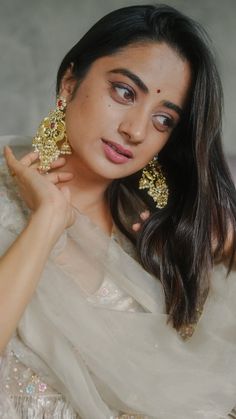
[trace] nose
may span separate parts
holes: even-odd
[[[121,135],[127,140],[136,144],[142,143],[145,140],[147,133],[149,118],[146,112],[142,112],[137,109],[135,110],[133,109],[128,111],[127,111],[121,122],[120,122],[118,130]]]

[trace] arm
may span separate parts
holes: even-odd
[[[15,329],[23,313],[26,306],[31,298],[51,250],[61,233],[61,228],[55,221],[53,217],[53,212],[45,209],[37,212],[33,214],[27,226],[11,246],[0,260],[0,352],[3,350]]]
[[[73,176],[68,176],[68,173],[56,172],[46,176],[38,173],[32,165],[33,161],[37,156],[32,153],[26,156],[20,161],[16,160],[10,150],[6,150],[6,158],[10,170],[16,174],[17,180],[23,197],[33,211],[32,215],[26,227],[7,251],[0,259],[0,353],[3,351],[18,323],[27,305],[31,298],[49,255],[55,243],[65,228],[73,223],[73,216],[71,207],[66,197],[68,190],[63,193],[55,184],[61,181],[69,180]]]

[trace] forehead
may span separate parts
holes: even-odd
[[[190,65],[187,60],[180,56],[175,50],[165,43],[152,43],[133,44],[125,47],[111,55],[100,58],[93,63],[91,70],[94,69],[97,74],[110,74],[109,72],[117,68],[126,68],[138,76],[147,86],[151,93],[156,92],[158,88],[175,98],[180,104],[184,101],[189,89],[191,81],[191,72]],[[120,77],[117,74],[112,77]]]

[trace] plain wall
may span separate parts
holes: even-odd
[[[54,105],[55,97],[55,82],[57,69],[64,55],[96,20],[111,10],[124,6],[147,3],[152,2],[125,0],[97,0],[47,0],[43,1],[25,0],[6,0],[0,2],[0,55],[1,59],[0,74],[0,135],[7,134],[34,135],[41,120]],[[236,91],[235,75],[236,69],[236,0],[169,0],[165,3],[173,6],[202,23],[212,39],[216,53],[225,95],[224,140],[224,145],[227,153],[236,154],[236,143],[235,139],[236,125],[236,107],[235,103]]]

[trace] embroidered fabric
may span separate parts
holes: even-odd
[[[13,404],[8,406],[10,409],[3,409],[3,401],[0,400],[0,418],[5,419],[79,419],[78,415],[71,406],[60,393],[56,391],[46,382],[45,378],[37,374],[20,360],[24,360],[24,354],[19,351],[19,344],[17,350],[10,349],[9,345],[5,371],[1,375],[1,386],[5,395],[4,405],[7,403],[7,396]],[[0,177],[1,181],[0,190],[1,207],[0,218],[0,225],[17,234],[24,228],[29,211],[24,205],[21,199],[14,181],[9,175],[7,167],[4,163],[2,155],[0,155]],[[142,307],[131,297],[108,278],[105,277],[100,287],[88,300],[92,303],[105,305],[105,306],[116,310],[137,311],[135,310],[143,311]],[[132,247],[117,230],[113,229],[112,239],[124,246],[127,252],[134,255],[134,250]],[[52,252],[53,255],[59,254],[65,245],[65,234],[60,238]],[[144,419],[145,415],[139,415],[119,414],[114,411],[114,418],[133,419]],[[21,146],[19,151],[16,147],[16,153],[21,151]]]
[[[235,338],[236,318],[235,298],[236,286],[234,273],[225,281],[225,269],[217,266],[213,273],[212,288],[193,336],[185,343],[167,321],[161,284],[144,270],[120,245],[106,236],[82,214],[78,213],[75,224],[62,236],[50,257],[36,291],[18,326],[18,335],[12,339],[9,347],[21,363],[31,370],[36,384],[36,395],[48,397],[53,388],[55,404],[58,394],[63,396],[64,407],[68,401],[80,419],[113,419],[117,417],[159,419],[225,419],[235,403],[236,374],[236,342]],[[17,211],[22,212],[21,204],[14,197],[12,179],[6,178],[6,188],[1,202],[0,252],[4,252],[20,231],[25,222],[23,214],[15,216]],[[0,402],[3,419],[20,418],[6,392],[3,388],[0,392]],[[8,371],[10,353],[2,363],[1,380]],[[33,390],[30,381],[25,381],[24,389]],[[39,391],[39,383],[48,385],[44,392]],[[17,374],[14,358],[11,375]],[[34,395],[27,395],[26,405]],[[19,390],[18,381],[12,384]],[[29,415],[33,410],[28,403]]]
[[[43,419],[47,418],[64,419],[78,419],[78,416],[69,403],[66,402],[63,397],[48,385],[40,376],[36,374],[28,367],[23,364],[12,350],[11,350],[8,356],[7,370],[2,383],[6,394],[13,403],[15,411],[16,417],[20,419]]]
[[[7,369],[5,372],[5,377],[1,379],[1,384],[5,392],[13,402],[17,415],[17,419],[79,419],[79,417],[69,403],[60,394],[47,384],[45,378],[38,375],[30,368],[24,365],[20,360],[24,360],[24,354],[21,354],[18,343],[18,348],[15,352],[11,349],[8,355]],[[105,279],[97,292],[89,300],[97,304],[104,304],[108,307],[118,310],[134,311],[137,310],[143,311],[141,307],[135,300],[120,289],[110,280]],[[123,414],[115,416],[116,418],[133,419],[145,419],[144,415],[134,415]]]

